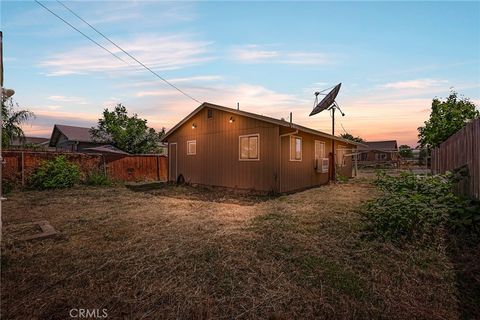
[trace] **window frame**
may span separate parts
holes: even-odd
[[[323,145],[323,156],[321,156],[317,159],[322,159],[326,158],[326,151],[325,147],[326,145],[325,141],[319,140],[314,140],[314,158],[316,161],[317,157],[316,153],[317,149],[317,142]]]
[[[346,165],[346,158],[344,154],[343,153],[345,153],[346,154],[348,150],[348,147],[343,145],[339,145],[337,148],[336,153],[336,166],[343,167],[347,166]],[[339,151],[342,150],[342,155],[341,161],[338,161],[339,155]]]
[[[260,161],[260,134],[258,133],[253,134],[239,135],[238,144],[238,160],[241,161]],[[241,150],[242,152],[241,146],[241,142],[242,138],[246,138],[248,139],[248,143],[250,143],[249,137],[250,138],[252,137],[256,137],[257,139],[257,158],[242,158],[242,155]]]
[[[289,145],[290,143],[290,150],[289,159],[290,161],[301,162],[303,159],[303,140],[301,136],[292,136],[294,135],[290,136]],[[295,148],[296,146],[296,140],[299,139],[300,141],[300,159],[292,158],[292,139],[295,140]]]
[[[196,146],[196,140],[188,140],[186,141],[187,149],[187,155],[196,155],[196,149],[197,151]],[[189,145],[192,143],[194,143],[195,145],[195,151],[194,153],[190,153]]]

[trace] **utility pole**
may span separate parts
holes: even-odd
[[[14,90],[3,88],[4,82],[4,76],[3,53],[3,34],[0,30],[0,101],[2,104],[2,110],[3,108],[3,103],[14,94]],[[2,201],[6,199],[2,197],[2,181],[3,157],[2,148],[3,126],[3,112],[1,112],[0,119],[0,240],[2,233]]]
[[[335,146],[335,141],[333,137],[332,139],[332,179],[335,183],[336,179],[336,165]],[[332,136],[335,136],[335,108],[332,108]]]
[[[3,94],[4,90],[3,88],[4,78],[3,53],[3,34],[0,30],[0,101],[2,104],[2,108],[0,118],[0,242],[2,235],[2,203],[3,199],[2,190],[2,180],[3,158],[2,143],[3,143],[2,139],[3,135],[3,104],[4,98]]]

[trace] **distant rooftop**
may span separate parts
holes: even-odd
[[[369,149],[374,150],[397,151],[398,150],[397,141],[395,140],[386,140],[382,141],[370,141],[364,142],[362,143],[368,147],[359,147],[360,150],[365,150]]]
[[[34,145],[41,145],[48,144],[49,140],[49,138],[39,137],[30,137],[26,136],[24,139],[16,138],[12,139],[11,146],[15,146]]]
[[[92,128],[65,125],[55,124],[52,133],[50,140],[50,146],[55,146],[61,134],[63,134],[69,141],[84,142],[94,142],[93,136],[91,135],[90,130]]]

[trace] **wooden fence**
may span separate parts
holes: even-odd
[[[463,166],[468,166],[469,177],[458,184],[456,191],[462,194],[470,196],[480,200],[480,118],[477,118],[452,136],[432,151],[432,158],[431,167],[433,173],[443,173],[447,171],[451,171],[459,168]]]
[[[2,178],[16,184],[26,185],[29,177],[42,162],[63,155],[70,161],[78,165],[81,169],[82,175],[86,176],[90,172],[95,170],[106,175],[110,180],[117,181],[166,181],[168,176],[168,160],[166,156],[162,155],[121,155],[78,153],[46,152],[24,151],[11,151],[2,152],[5,162],[3,166]]]

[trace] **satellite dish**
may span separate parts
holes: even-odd
[[[314,108],[310,114],[309,116],[312,116],[318,113],[327,109],[334,104],[336,98],[339,92],[341,85],[341,83],[340,83],[334,87]],[[315,94],[317,97],[319,93],[316,92]]]

